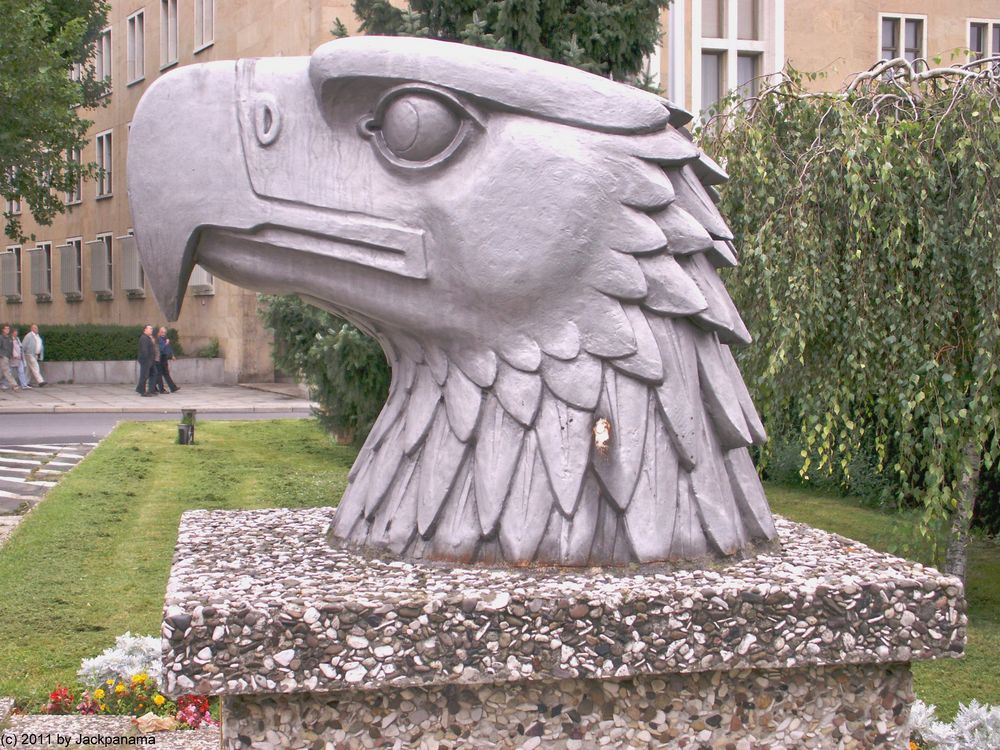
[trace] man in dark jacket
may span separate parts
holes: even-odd
[[[138,345],[139,378],[136,388],[136,392],[143,396],[152,396],[157,395],[155,390],[156,364],[159,354],[157,344],[153,337],[153,330],[152,325],[146,325],[139,338]]]
[[[170,340],[167,336],[167,331],[165,327],[160,327],[158,330],[157,340],[159,355],[158,369],[156,381],[156,391],[160,393],[166,393],[164,385],[168,386],[170,394],[180,389],[172,379],[169,370],[169,362],[174,356]]]

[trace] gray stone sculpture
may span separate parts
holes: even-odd
[[[731,233],[714,205],[712,185],[727,179],[723,171],[693,145],[683,127],[691,117],[657,96],[567,67],[519,55],[421,39],[362,37],[329,42],[308,58],[277,58],[181,67],[152,84],[134,116],[129,145],[129,190],[138,244],[149,281],[168,317],[175,320],[191,268],[196,262],[227,281],[269,293],[291,293],[351,321],[380,340],[394,372],[389,399],[357,460],[330,532],[335,542],[416,559],[504,564],[611,565],[739,555],[775,539],[775,526],[747,448],[766,437],[729,347],[750,337],[716,271],[736,263]]]

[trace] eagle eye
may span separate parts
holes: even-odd
[[[451,96],[435,89],[420,87],[400,87],[383,96],[372,115],[360,123],[362,136],[373,138],[383,156],[396,165],[408,167],[424,167],[439,163],[456,151],[464,139],[470,117],[466,109]]]

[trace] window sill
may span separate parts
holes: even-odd
[[[71,303],[76,302],[80,302],[84,299],[82,293],[78,292],[65,292],[64,295],[65,301]]]
[[[214,46],[214,39],[209,41],[194,49],[193,54],[197,55],[198,54],[211,47]]]
[[[104,302],[109,302],[114,300],[114,295],[110,292],[95,292],[97,301]]]
[[[82,204],[82,198],[77,199],[70,201],[66,201],[65,204],[66,207],[72,207],[77,206]]]
[[[143,82],[145,79],[144,75],[127,82],[127,88]]]
[[[175,59],[162,64],[161,63],[160,70],[162,72],[179,64],[179,59]]]
[[[105,194],[98,194],[95,199],[99,201],[108,199],[113,198],[113,193],[107,193]]]
[[[15,295],[5,295],[5,302],[8,304],[19,304],[22,302],[22,298],[20,294]]]

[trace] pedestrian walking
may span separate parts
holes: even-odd
[[[6,390],[9,388],[15,391],[19,391],[20,387],[13,376],[11,369],[11,363],[13,356],[13,343],[10,325],[4,324],[0,330],[0,389]]]
[[[153,337],[153,325],[146,324],[138,341],[138,348],[139,378],[136,388],[136,392],[143,396],[153,396],[157,395],[155,384],[157,370],[156,365],[159,355],[157,344]]]
[[[170,393],[176,392],[179,388],[172,379],[169,370],[169,361],[174,358],[172,347],[165,327],[160,327],[158,331],[157,342],[160,356],[158,364],[158,374],[156,382],[156,390],[160,393],[166,393],[164,385],[168,386]]]
[[[44,342],[39,333],[39,328],[37,324],[32,324],[29,332],[24,337],[21,343],[22,356],[29,375],[39,387],[44,387],[46,383],[41,374],[39,364],[44,358]]]
[[[25,364],[22,353],[22,344],[19,335],[19,329],[15,327],[12,331],[12,336],[13,354],[11,364],[12,370],[22,389],[30,389],[27,379],[25,369]]]

